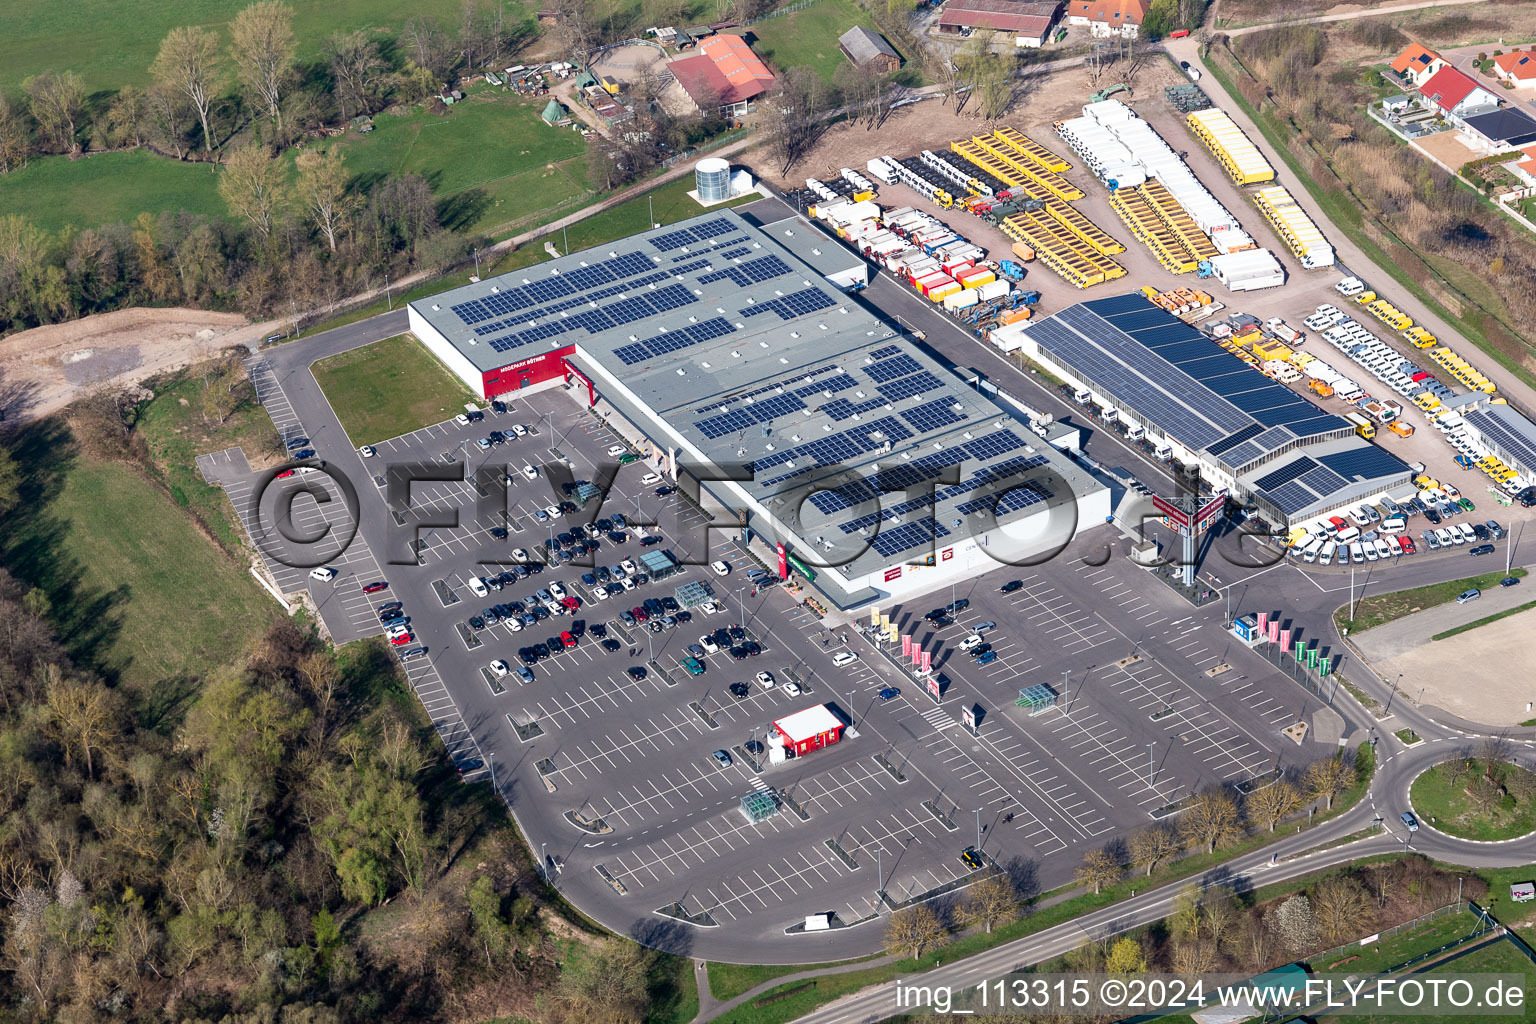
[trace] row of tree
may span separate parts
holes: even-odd
[[[1461,877],[1414,856],[1343,869],[1294,892],[1261,903],[1226,886],[1186,885],[1174,898],[1171,916],[1136,935],[1120,935],[1108,930],[1057,963],[1041,965],[1043,970],[1132,975],[1155,969],[1195,975],[1223,970],[1257,972],[1321,952],[1326,947],[1411,920],[1452,903],[1459,896],[1481,900],[1487,889],[1480,877]],[[955,929],[983,925],[987,932],[1018,917],[1022,907],[1018,883],[1005,871],[997,871],[971,885],[958,903],[921,903],[892,914],[885,935],[888,953],[914,961],[948,942]]]
[[[257,318],[321,308],[413,268],[446,268],[462,258],[471,240],[439,221],[439,205],[425,179],[408,173],[385,178],[364,193],[351,181],[339,154],[305,153],[300,159],[296,184],[289,186],[281,162],[250,146],[235,153],[220,176],[219,189],[237,220],[181,213],[142,214],[131,223],[47,233],[18,213],[0,217],[0,334],[132,305],[183,304],[201,308],[237,310]]]
[[[1311,802],[1331,811],[1334,800],[1361,779],[1363,766],[1342,754],[1319,759],[1308,766],[1299,778],[1282,777],[1240,797],[1225,787],[1210,788],[1195,794],[1179,812],[1174,824],[1159,823],[1134,831],[1126,842],[1086,852],[1074,878],[1079,885],[1098,891],[1123,879],[1127,866],[1150,876],[1154,870],[1189,852],[1210,853],[1241,841],[1254,827],[1274,832],[1279,824]]]
[[[83,78],[73,70],[41,72],[24,80],[20,97],[0,92],[0,174],[24,165],[32,155],[151,146],[180,158],[215,158],[215,150],[247,128],[260,144],[278,150],[304,134],[376,110],[394,98],[413,102],[431,95],[460,73],[498,65],[528,30],[521,16],[509,19],[503,0],[463,0],[457,27],[452,32],[431,18],[413,18],[393,40],[366,30],[332,33],[315,61],[299,62],[292,7],[281,0],[261,0],[241,10],[222,33],[203,26],[179,26],[165,36],[149,69],[153,85],[148,88],[122,87],[105,104],[88,95]]]

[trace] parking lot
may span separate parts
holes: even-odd
[[[1211,782],[1245,780],[1332,748],[1316,700],[1191,612],[1160,583],[1121,560],[1095,567],[1072,555],[1029,570],[998,569],[956,591],[971,603],[950,622],[928,625],[922,616],[950,596],[887,610],[930,652],[947,689],[937,704],[853,625],[828,625],[783,587],[747,578],[762,568],[727,530],[700,531],[705,517],[688,499],[640,479],[654,470],[643,439],[624,437],[558,388],[532,393],[468,422],[450,420],[377,445],[373,456],[326,448],[328,407],[290,378],[266,399],[285,437],[313,438],[326,469],[355,481],[361,533],[331,564],[340,574],[328,583],[283,566],[281,548],[268,559],[285,590],[307,587],[338,642],[383,632],[378,609],[401,601],[406,648],[426,651],[403,666],[465,776],[494,779],[564,890],[586,911],[612,922],[665,909],[739,933],[742,944],[805,948],[783,930],[822,910],[847,923],[961,882],[973,872],[960,855],[979,840],[984,858],[1033,861],[1045,886],[1066,882],[1082,853],[1153,819],[1150,813]],[[773,766],[763,745],[775,720],[822,702],[849,725],[841,742]],[[258,532],[290,489],[307,487],[344,500],[327,473],[279,478],[253,505],[254,479],[238,453],[219,453],[204,466],[241,508],[261,511]],[[387,465],[418,462],[464,471],[465,480],[413,484],[409,508],[389,506]],[[293,524],[305,536],[351,523],[345,501],[297,496]],[[458,511],[460,526],[421,528],[417,544],[395,559],[401,524]],[[1016,704],[1020,690],[1041,682],[1056,688],[1057,705],[1035,716]],[[643,457],[609,471],[607,495],[577,507],[579,484],[604,479],[619,447]],[[958,649],[970,626],[995,620],[985,662]],[[640,555],[663,550],[684,563],[663,579],[649,579]],[[753,822],[740,810],[744,796],[770,791],[776,812]],[[681,607],[681,586],[705,583],[713,610]],[[1299,719],[1312,723],[1314,740],[1296,747],[1278,732]],[[960,710],[982,708],[978,734],[962,726]],[[831,659],[846,650],[859,658],[838,668]],[[363,584],[387,580],[386,590],[365,595]],[[1212,678],[1204,672],[1230,659],[1232,668]]]

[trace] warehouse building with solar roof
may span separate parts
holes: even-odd
[[[1018,345],[1032,359],[1077,388],[1089,390],[1099,404],[1115,409],[1117,417],[1145,429],[1150,440],[1172,447],[1175,459],[1200,466],[1202,477],[1215,488],[1226,487],[1237,501],[1254,505],[1270,523],[1290,528],[1383,496],[1398,497],[1413,493],[1412,470],[1401,459],[1355,434],[1350,422],[1325,410],[1217,346],[1194,327],[1148,302],[1140,292],[1085,301],[1038,321],[1001,328],[993,334],[1001,346]]]
[[[553,381],[563,382],[586,403],[609,403],[651,443],[653,464],[694,480],[731,518],[776,545],[839,607],[920,593],[1064,546],[1078,532],[1108,520],[1111,499],[1107,487],[931,355],[843,292],[863,274],[862,260],[793,218],[760,227],[725,209],[408,304],[411,329],[465,383],[486,398]]]

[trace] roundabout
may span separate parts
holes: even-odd
[[[1420,825],[1456,839],[1483,843],[1506,842],[1529,837],[1536,829],[1536,774],[1514,763],[1458,755],[1426,768],[1413,779],[1409,786],[1409,803]]]

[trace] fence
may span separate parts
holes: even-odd
[[[799,0],[799,2],[781,7],[741,24],[743,28],[808,8],[820,2],[820,0]]]
[[[1419,917],[1367,937],[1374,944],[1393,938],[1405,931],[1442,917],[1469,909],[1468,902],[1457,901],[1432,911]],[[1357,952],[1362,948],[1362,940],[1356,940],[1320,952],[1308,957],[1306,962],[1316,970],[1325,966],[1329,960],[1339,956]],[[1468,935],[1460,939],[1456,940],[1457,944],[1477,933],[1469,930]]]

